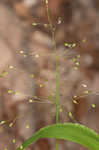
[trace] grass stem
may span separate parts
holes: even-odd
[[[48,0],[46,0],[47,15],[48,18],[49,28],[51,32],[52,38],[53,47],[55,55],[56,63],[56,124],[58,124],[59,120],[59,79],[58,64],[58,57],[56,51],[56,47],[55,32],[55,28],[52,23],[50,12],[50,10],[48,6]],[[58,139],[56,139],[56,150],[58,150]]]

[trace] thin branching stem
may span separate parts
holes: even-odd
[[[55,55],[56,61],[56,124],[58,124],[59,120],[58,122],[59,118],[59,79],[58,64],[58,57],[56,51],[56,45],[55,32],[55,28],[52,23],[50,12],[50,10],[48,6],[48,0],[46,0],[47,15],[48,18],[49,28],[51,32],[52,38],[53,47]],[[56,150],[58,150],[58,141],[56,138]]]

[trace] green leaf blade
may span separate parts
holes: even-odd
[[[67,140],[80,144],[83,146],[84,146],[90,149],[91,150],[99,150],[99,135],[97,133],[90,129],[82,125],[78,124],[68,123],[64,123],[66,124],[57,124],[48,126],[41,129],[37,132],[31,137],[23,144],[21,149],[19,148],[16,150],[22,150],[32,143],[36,141],[41,138],[53,138]]]

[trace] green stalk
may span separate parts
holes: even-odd
[[[56,124],[58,124],[59,114],[59,110],[58,112],[59,106],[59,78],[58,65],[58,56],[56,54]]]
[[[45,0],[46,2],[47,13],[49,25],[49,28],[51,32],[52,38],[53,47],[55,55],[56,61],[56,124],[58,124],[59,116],[59,109],[58,111],[59,107],[59,79],[58,64],[58,57],[56,51],[56,45],[55,34],[55,30],[52,23],[51,19],[50,10],[48,6],[48,0]],[[58,139],[56,139],[56,150],[58,150]]]
[[[58,66],[58,56],[56,54],[56,124],[58,124],[59,114],[59,109],[58,111],[59,107],[58,109],[59,105],[59,79]],[[58,150],[58,139],[56,139],[56,150]]]

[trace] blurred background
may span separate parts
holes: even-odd
[[[0,149],[7,150],[14,150],[24,142],[25,140],[42,127],[55,123],[55,94],[56,90],[55,79],[55,73],[56,65],[52,42],[51,34],[46,25],[48,23],[46,7],[44,0],[0,0]],[[61,123],[66,122],[81,123],[93,129],[99,133],[99,67],[99,0],[93,0],[49,0],[49,6],[51,14],[52,23],[55,28],[55,34],[57,54],[59,57],[59,99],[60,103],[59,112],[59,122]],[[55,139],[42,139],[29,146],[26,150],[55,150]],[[59,149],[64,150],[86,150],[88,149],[71,142],[60,140],[59,143]],[[36,23],[39,24],[35,26],[31,23]]]

